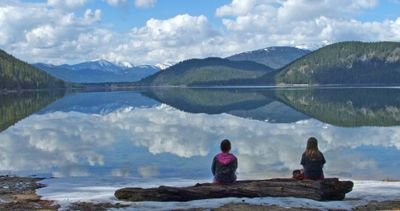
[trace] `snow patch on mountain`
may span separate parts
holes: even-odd
[[[166,62],[164,63],[160,63],[153,66],[155,66],[161,69],[162,70],[166,69],[174,65],[174,63],[170,62]]]
[[[102,59],[98,60],[95,60],[72,65],[68,64],[59,65],[55,65],[39,63],[33,65],[42,70],[58,78],[69,82],[86,83],[116,82],[134,82],[153,74],[159,71],[161,68],[151,65],[140,65],[136,66],[131,63],[127,62],[115,62],[115,63]]]

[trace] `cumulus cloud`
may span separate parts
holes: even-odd
[[[112,6],[134,6],[137,8],[147,8],[154,7],[157,1],[158,0],[136,0],[132,1],[132,5],[130,1],[126,0],[104,0],[106,3]]]
[[[82,12],[71,9],[85,5],[88,0],[50,0],[46,3],[23,3],[9,0],[0,4],[0,24],[3,28],[0,32],[0,47],[20,58],[29,62],[68,63],[74,63],[97,59],[105,59],[117,62],[129,62],[135,64],[147,64],[172,63],[191,58],[215,56],[225,57],[237,53],[269,46],[286,45],[314,49],[335,42],[349,40],[374,41],[389,40],[400,41],[400,17],[378,21],[365,21],[357,19],[361,15],[378,6],[378,0],[356,0],[351,2],[344,0],[333,1],[301,0],[285,0],[281,1],[271,0],[233,0],[229,3],[216,9],[215,14],[222,22],[222,26],[217,27],[204,15],[179,14],[165,19],[150,18],[143,26],[136,26],[121,32],[114,32],[108,23],[102,23],[102,11],[94,8],[88,8]],[[118,6],[135,3],[137,7],[150,7],[155,5],[156,0],[140,0],[136,1],[120,0],[103,0],[111,6]]]
[[[191,16],[187,14],[182,14],[166,20],[151,19],[147,21],[144,27],[133,28],[129,33],[124,42],[109,51],[105,57],[110,60],[115,61],[128,60],[132,54],[139,54],[139,60],[133,62],[152,63],[158,62],[165,63],[171,61],[178,61],[194,57],[202,57],[207,54],[212,55],[216,49],[212,47],[223,43],[223,39],[219,32],[211,26],[206,16]]]
[[[153,7],[155,4],[157,0],[135,0],[134,3],[136,7],[141,8],[146,8]]]
[[[245,15],[252,11],[256,8],[261,8],[266,7],[268,4],[276,2],[273,0],[262,1],[252,0],[233,0],[231,4],[222,6],[222,7],[216,9],[216,15],[221,17],[226,16],[238,16]]]
[[[89,1],[87,0],[48,0],[47,4],[50,6],[61,8],[71,9],[79,7],[83,5]]]
[[[127,0],[105,0],[109,5],[114,6],[118,6],[123,5],[127,3]]]
[[[68,10],[60,10],[56,8],[50,7],[45,4],[18,4],[0,5],[0,24],[3,28],[0,32],[0,47],[16,56],[29,62],[39,62],[37,61],[56,63],[63,63],[80,59],[84,54],[87,60],[91,57],[98,57],[94,48],[99,49],[104,48],[105,44],[110,42],[113,33],[109,29],[92,27],[101,20],[102,11],[98,9],[87,9],[81,14],[77,14]],[[79,3],[74,1],[59,1],[68,4],[75,5]],[[58,1],[51,1],[50,4],[56,4]]]
[[[222,6],[216,10],[216,15],[223,18],[223,23],[227,30],[233,35],[233,39],[246,41],[244,45],[246,49],[255,49],[261,42],[264,46],[279,45],[283,45],[300,46],[313,49],[335,42],[349,40],[373,41],[388,40],[400,40],[400,35],[396,29],[398,26],[398,20],[387,20],[379,22],[370,22],[360,21],[356,19],[358,15],[377,6],[378,0],[359,0],[350,2],[343,0],[336,1],[294,0],[277,1],[253,0],[233,0],[230,4]]]
[[[163,20],[153,18],[147,21],[145,26],[133,28],[127,32],[118,33],[111,31],[108,27],[101,25],[102,11],[98,9],[87,9],[81,14],[66,10],[61,10],[42,4],[8,4],[0,6],[0,24],[3,28],[0,32],[0,47],[20,58],[29,62],[44,62],[56,64],[65,63],[75,63],[89,60],[106,59],[116,62],[129,62],[135,64],[145,64],[172,63],[193,57],[204,57],[204,55],[218,55],[224,48],[214,48],[209,46],[221,46],[224,40],[219,31],[214,28],[205,16],[193,16],[186,14],[178,15],[169,19]]]
[[[294,0],[287,0],[282,3],[277,9],[278,20],[284,20],[285,22],[294,21],[299,22],[297,21],[312,20],[321,16],[335,18],[351,17],[356,14],[358,14],[361,10],[375,7],[378,3],[377,0],[358,0],[349,2],[345,0],[331,1],[302,0],[292,1]]]

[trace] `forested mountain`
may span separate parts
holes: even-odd
[[[250,79],[254,79],[268,72],[274,71],[273,69],[264,65],[248,61],[231,61],[226,59],[216,58],[208,58],[204,59],[192,59],[181,62],[142,80],[138,83],[144,85],[156,85],[184,86],[207,85],[227,85],[233,80],[237,81]]]
[[[66,64],[60,65],[55,65],[39,63],[33,65],[44,71],[45,71],[53,76],[69,82],[82,83],[89,83],[122,82],[134,82],[160,71],[159,67],[148,65],[134,66],[129,64],[125,65],[121,64],[116,64],[103,60],[99,60],[70,65]]]
[[[277,84],[368,84],[400,84],[400,42],[378,42],[374,43],[352,42],[343,42],[334,44],[324,47],[309,54],[283,68],[275,75],[263,76],[261,81],[270,81],[273,76]]]
[[[280,68],[301,57],[310,53],[310,50],[301,49],[293,47],[287,47],[284,46],[280,47],[270,47],[253,51],[245,52],[234,55],[226,58],[233,61],[251,61],[266,65],[272,68],[276,69]]]
[[[44,89],[58,87],[65,87],[65,83],[61,80],[57,79],[42,71],[8,54],[4,51],[0,50],[0,90],[6,90],[35,89]]]

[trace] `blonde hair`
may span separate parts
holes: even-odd
[[[321,158],[321,154],[318,148],[318,142],[316,138],[314,137],[310,137],[307,142],[307,144],[305,152],[306,157],[312,160],[322,159]]]

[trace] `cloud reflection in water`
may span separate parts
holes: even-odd
[[[101,175],[155,177],[211,177],[210,168],[211,159],[218,151],[220,139],[227,138],[232,139],[233,149],[239,160],[239,179],[256,178],[289,177],[292,169],[300,168],[299,161],[308,136],[318,137],[320,146],[327,160],[325,171],[328,176],[338,175],[348,177],[367,179],[400,179],[399,163],[400,135],[400,127],[373,127],[345,128],[332,126],[312,119],[289,123],[277,124],[241,118],[226,114],[211,115],[186,113],[165,105],[148,108],[125,108],[103,115],[72,112],[56,112],[30,116],[7,130],[0,134],[0,170],[4,171],[48,173],[56,177]]]

